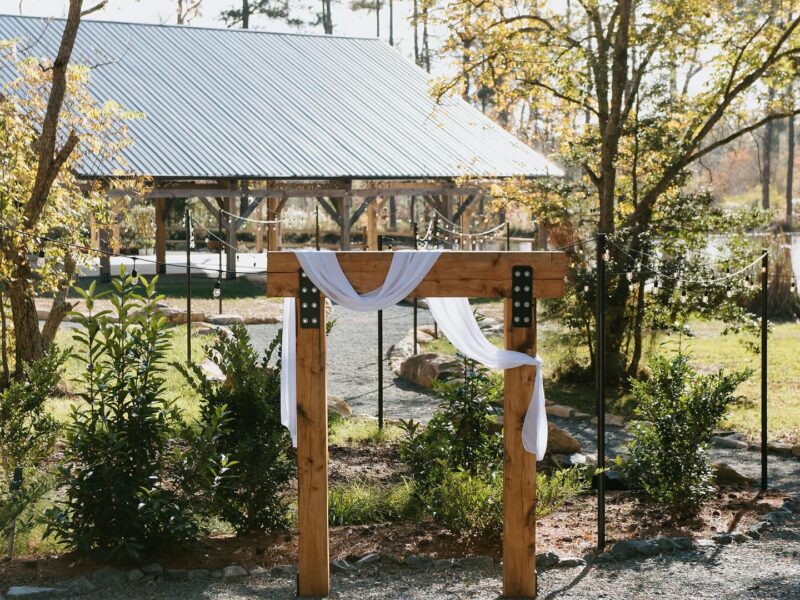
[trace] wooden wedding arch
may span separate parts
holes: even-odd
[[[305,279],[295,254],[288,252],[268,252],[267,296],[298,298],[296,315],[298,516],[298,597],[326,597],[330,592],[328,509],[327,375],[326,368],[325,303],[318,290]],[[442,254],[432,269],[411,295],[421,297],[463,297],[504,298],[504,336],[505,348],[536,355],[536,298],[553,298],[563,295],[567,256],[562,252],[447,252]],[[532,393],[536,367],[525,366],[505,370],[504,423],[504,475],[503,592],[505,597],[532,598],[536,593],[535,558],[536,457],[523,449],[521,438],[522,426]],[[337,252],[337,257],[346,276],[360,294],[382,286],[392,257],[390,252]]]

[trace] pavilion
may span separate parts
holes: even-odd
[[[116,179],[147,177],[154,183],[148,194],[156,203],[156,255],[160,272],[166,264],[166,204],[174,199],[196,197],[222,222],[228,247],[236,248],[236,231],[253,215],[278,221],[288,198],[314,198],[340,228],[341,249],[350,249],[351,227],[367,211],[367,247],[374,250],[377,237],[376,211],[367,209],[399,196],[423,197],[448,219],[461,223],[488,193],[486,184],[503,179],[563,176],[562,170],[458,97],[434,101],[430,76],[379,39],[312,35],[85,20],[80,27],[72,60],[92,67],[89,91],[100,103],[111,99],[144,117],[132,120],[128,127],[133,143],[123,151],[124,176],[118,163],[87,156],[75,173],[82,181],[105,184]],[[14,50],[21,57],[51,58],[56,54],[64,20],[0,15],[0,39],[18,39]],[[267,249],[279,248],[281,231],[278,224],[267,231]],[[227,249],[227,272],[236,271],[235,252]],[[109,199],[119,202],[126,191],[108,190]],[[100,242],[108,248],[110,232],[102,233]],[[263,233],[259,227],[257,250],[263,249]],[[0,68],[0,83],[11,77]]]

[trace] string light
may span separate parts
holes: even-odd
[[[709,296],[708,298],[708,293],[704,291],[703,295],[702,296],[702,302],[703,304],[707,304],[708,302]]]
[[[733,291],[731,286],[730,284],[726,286],[726,297],[730,299],[733,295]]]
[[[633,272],[629,271],[626,273],[626,277],[629,282],[632,282],[633,278]]]
[[[132,278],[134,279],[138,279],[138,272],[136,268],[136,257],[133,257],[133,265],[131,273]]]
[[[684,304],[686,303],[688,298],[687,296],[687,292],[685,288],[682,288],[681,293],[680,301]]]
[[[601,257],[603,261],[608,262],[610,259],[610,255],[608,251],[606,250],[602,255]]]
[[[654,280],[654,292],[656,292],[657,293],[659,289],[659,282],[657,278],[655,279]]]
[[[221,294],[221,279],[219,276],[216,282],[212,291],[212,296],[215,300],[216,299],[220,298]]]
[[[790,290],[792,294],[795,294],[796,292],[796,281],[793,279],[790,285]]]
[[[36,266],[42,268],[45,264],[45,256],[44,247],[40,248],[40,249],[36,259]]]

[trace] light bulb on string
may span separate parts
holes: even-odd
[[[726,287],[726,297],[730,299],[733,295],[733,291],[731,286],[729,283]]]
[[[587,293],[589,292],[589,288],[590,289],[588,284],[585,284],[583,290],[584,288],[584,292]]]
[[[708,292],[706,291],[704,291],[701,299],[703,304],[708,304],[709,299]]]
[[[655,280],[654,278],[654,283],[653,288],[655,293],[656,292],[657,293],[659,289],[659,282],[657,278]]]
[[[606,250],[602,255],[601,257],[604,262],[608,262],[610,259],[610,255],[608,251]]]
[[[630,282],[634,281],[633,280],[633,272],[629,271],[626,274],[626,279]]]
[[[216,282],[212,291],[212,296],[215,300],[216,299],[220,298],[221,294],[221,277],[218,277],[217,281]]]
[[[795,295],[797,286],[796,287],[796,282],[793,278],[792,281],[790,285],[790,290],[793,295],[794,293]]]
[[[685,288],[682,288],[681,290],[681,294],[680,299],[681,303],[685,304],[687,302],[688,296],[687,298],[687,293]]]
[[[138,279],[138,272],[136,268],[136,259],[137,258],[133,257],[133,265],[131,273],[132,278],[134,279]]]
[[[45,264],[45,256],[44,247],[40,248],[40,249],[36,259],[36,266],[40,268],[44,266]]]

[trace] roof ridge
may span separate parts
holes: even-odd
[[[325,39],[361,40],[385,43],[382,39],[374,37],[345,35],[324,34],[308,32],[284,32],[259,29],[249,29],[206,26],[183,25],[168,23],[151,23],[104,19],[87,18],[81,21],[81,25],[96,23],[112,25],[123,25],[160,28],[202,31],[226,32],[246,34],[256,34],[297,37],[307,37]],[[62,17],[49,17],[33,15],[19,15],[0,12],[0,19],[5,18],[23,19],[45,21],[56,21],[63,22],[67,20]]]

